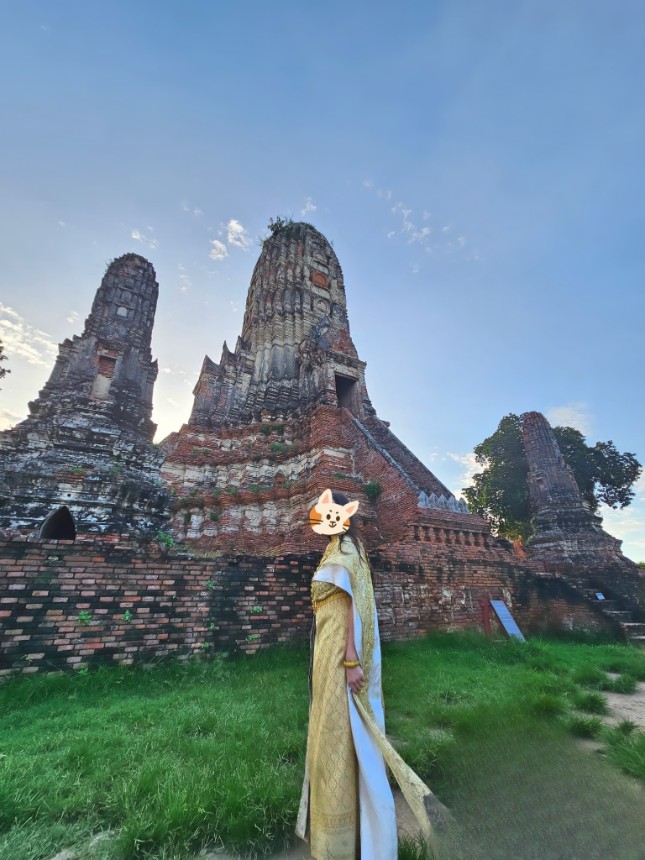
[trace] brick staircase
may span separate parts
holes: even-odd
[[[620,608],[619,601],[612,599],[598,600],[596,593],[590,590],[586,590],[585,592],[588,599],[597,605],[605,615],[619,624],[623,631],[627,642],[634,645],[645,647],[645,622],[639,622],[634,620],[634,611]]]

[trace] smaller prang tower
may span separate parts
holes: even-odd
[[[563,457],[549,423],[541,413],[529,412],[522,416],[523,443],[529,467],[528,484],[533,514],[532,522],[534,533],[527,546],[531,558],[541,564],[547,571],[556,573],[590,595],[600,591],[606,598],[616,599],[623,608],[633,611],[638,620],[645,619],[643,608],[643,580],[636,565],[621,553],[621,542],[603,530],[601,517],[591,511],[582,496],[572,472]]]
[[[151,357],[150,345],[158,292],[154,268],[147,260],[131,252],[109,263],[81,335],[63,341],[50,378],[35,401],[29,403],[30,416],[14,428],[0,434],[0,527],[25,531],[41,530],[43,537],[68,537],[71,531],[120,532],[155,530],[162,521],[166,495],[161,488],[159,467],[163,455],[151,444],[157,426],[151,421],[153,387],[159,369]],[[63,506],[69,510],[61,518],[55,514]],[[65,535],[56,529],[63,522]]]

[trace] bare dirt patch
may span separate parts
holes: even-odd
[[[641,730],[645,731],[645,682],[641,682],[634,693],[630,694],[616,693],[612,692],[606,693],[607,703],[611,713],[606,716],[605,721],[611,725],[616,725],[625,720],[628,720],[635,724]]]

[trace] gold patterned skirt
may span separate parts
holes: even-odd
[[[309,813],[311,855],[318,860],[355,860],[357,855],[358,817],[357,763],[351,731],[346,677],[343,665],[351,600],[345,592],[325,583],[313,583],[325,588],[313,593],[316,627],[312,666],[312,697],[308,733],[308,750],[310,785]]]

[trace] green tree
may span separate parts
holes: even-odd
[[[530,500],[527,483],[528,465],[523,448],[520,417],[510,413],[502,419],[495,433],[474,448],[476,461],[484,469],[473,476],[473,485],[463,490],[467,502],[471,511],[489,519],[495,531],[512,539],[530,536]]]
[[[592,447],[588,446],[582,433],[572,427],[555,427],[553,432],[564,459],[573,471],[575,479],[582,494],[592,511],[596,511],[601,502],[612,508],[626,508],[634,498],[633,485],[640,475],[643,469],[633,453],[626,452],[621,454],[611,440],[607,442],[598,442]]]
[[[473,477],[473,486],[464,489],[464,495],[471,510],[489,519],[495,531],[512,539],[531,535],[531,518],[530,497],[527,484],[528,466],[522,442],[521,417],[510,413],[503,418],[495,432],[475,448],[476,462],[485,468]],[[593,446],[588,446],[582,433],[572,427],[555,427],[553,431],[565,461],[571,468],[582,495],[594,512],[602,502],[614,508],[629,506],[634,496],[632,486],[641,473],[641,466],[634,454],[628,452],[621,454],[612,441],[598,442]]]
[[[7,356],[4,353],[4,347],[1,340],[0,343],[0,362],[7,360]],[[0,367],[0,379],[4,378],[6,374],[12,372],[4,367]]]

